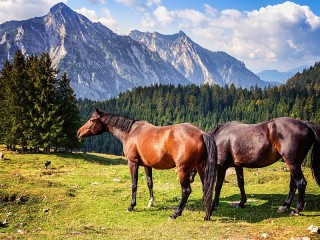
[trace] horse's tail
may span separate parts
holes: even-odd
[[[310,122],[305,122],[308,127],[313,131],[315,139],[314,141],[313,148],[311,156],[311,167],[314,179],[320,187],[320,126],[314,123]]]
[[[216,144],[214,138],[210,135],[206,133],[203,134],[203,139],[207,149],[207,159],[204,165],[204,179],[203,181],[204,201],[206,204],[206,213],[205,220],[210,220],[210,219],[212,212],[212,198],[214,185],[216,177],[217,161],[217,149]]]

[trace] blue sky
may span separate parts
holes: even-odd
[[[126,35],[132,30],[148,31],[152,32],[156,31],[165,34],[172,34],[182,30],[195,42],[212,51],[224,51],[245,63],[248,68],[254,72],[270,69],[276,69],[280,71],[284,71],[304,65],[313,65],[316,61],[320,61],[320,11],[320,0],[299,0],[285,1],[273,0],[269,1],[257,0],[250,1],[228,0],[195,0],[191,1],[181,0],[27,0],[0,0],[0,23],[12,20],[20,20],[45,15],[53,5],[59,2],[63,2],[76,11],[84,15],[94,22],[98,21],[105,25],[118,34]]]

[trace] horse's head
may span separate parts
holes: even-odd
[[[106,131],[106,129],[101,119],[103,115],[103,112],[96,108],[95,112],[92,115],[88,121],[81,127],[79,129],[77,132],[77,136],[80,142],[83,138],[84,138],[95,135],[98,135]]]

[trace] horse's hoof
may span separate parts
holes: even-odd
[[[244,209],[245,207],[245,205],[240,203],[236,205],[236,208],[239,209]]]
[[[129,208],[128,206],[127,212],[132,212],[133,211],[133,207],[131,205]]]
[[[178,217],[174,215],[170,215],[172,216],[168,216],[170,217],[167,219],[172,220],[173,220],[177,218]]]
[[[153,207],[154,199],[150,199],[149,203],[148,204],[149,209],[151,207]]]
[[[291,210],[290,216],[299,216],[299,212],[296,212],[294,209],[292,212]]]
[[[280,206],[277,211],[279,213],[285,213],[289,211],[289,208],[286,206]]]

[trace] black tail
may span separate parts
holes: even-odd
[[[313,148],[311,156],[311,167],[314,179],[320,187],[320,126],[314,123],[310,122],[305,122],[308,127],[313,131],[315,138],[313,146]]]
[[[206,213],[205,220],[210,220],[210,219],[212,212],[211,207],[212,209],[212,198],[214,185],[216,177],[217,161],[217,149],[216,144],[214,138],[210,135],[206,133],[203,134],[203,139],[207,149],[207,159],[204,166],[204,179],[203,183],[204,197],[204,201],[206,204]]]

